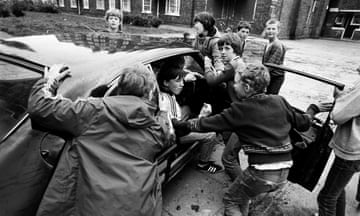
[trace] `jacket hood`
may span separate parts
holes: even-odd
[[[106,108],[110,114],[120,122],[125,125],[127,125],[133,128],[145,128],[154,123],[155,121],[154,114],[156,110],[156,107],[150,103],[138,97],[134,96],[112,96],[104,98],[104,103]]]

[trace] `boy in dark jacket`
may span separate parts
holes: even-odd
[[[266,67],[259,64],[249,64],[242,73],[236,70],[234,88],[237,96],[239,100],[232,103],[230,108],[226,109],[222,113],[209,117],[191,120],[187,123],[186,127],[192,131],[202,132],[213,131],[217,132],[226,131],[232,131],[236,133],[244,151],[248,156],[248,161],[249,165],[235,180],[229,187],[225,193],[223,200],[225,207],[225,215],[229,216],[237,215],[248,216],[249,201],[261,193],[273,191],[278,189],[286,183],[289,170],[292,165],[291,151],[292,147],[290,140],[289,133],[292,128],[302,131],[307,130],[310,126],[313,116],[324,109],[331,104],[321,104],[321,107],[311,104],[306,113],[302,114],[295,111],[287,101],[283,97],[276,95],[265,95],[267,85],[269,84],[270,76]]]

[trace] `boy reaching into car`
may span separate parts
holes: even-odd
[[[213,131],[217,132],[228,131],[232,131],[236,133],[242,148],[248,156],[248,160],[249,166],[233,181],[225,192],[223,200],[225,207],[225,216],[248,216],[249,201],[262,193],[273,191],[279,189],[286,183],[289,170],[292,165],[292,161],[291,154],[292,146],[289,135],[290,130],[294,128],[300,131],[304,131],[308,129],[315,114],[322,111],[326,110],[331,104],[310,105],[305,114],[300,113],[295,111],[287,101],[283,97],[276,95],[266,95],[265,92],[270,80],[270,76],[266,67],[260,64],[248,64],[243,71],[235,70],[234,87],[238,100],[232,103],[230,108],[226,109],[222,113],[212,116],[189,120],[188,122],[180,123],[180,127],[185,128],[189,131],[198,132],[204,132]]]

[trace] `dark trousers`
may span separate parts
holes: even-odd
[[[345,188],[355,173],[360,171],[360,160],[352,161],[342,159],[336,156],[328,175],[324,186],[320,192],[317,199],[319,207],[319,216],[345,216],[346,197]]]
[[[224,166],[225,170],[225,173],[230,176],[231,181],[233,181],[242,173],[239,160],[239,152],[241,148],[237,135],[233,132],[227,142],[222,155],[222,162]]]
[[[356,197],[356,201],[360,202],[360,174],[359,176],[358,183]]]
[[[267,90],[266,94],[278,94],[283,83],[285,78],[285,75],[273,76],[275,75],[270,75],[270,82],[267,88]]]

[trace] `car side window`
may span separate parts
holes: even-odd
[[[20,119],[24,117],[26,113],[29,95],[32,87],[35,82],[41,78],[41,75],[30,70],[3,62],[0,62],[0,139],[4,137],[17,123]]]

